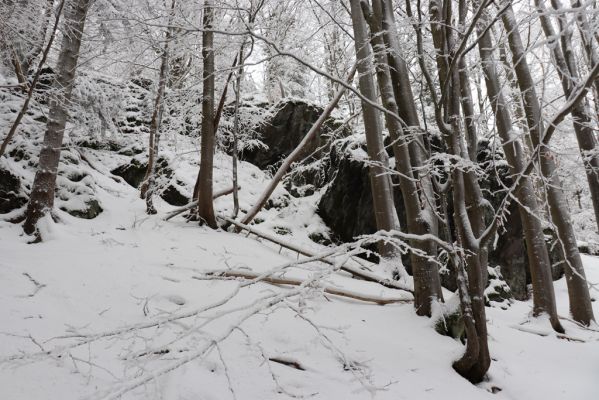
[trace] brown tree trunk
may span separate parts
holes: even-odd
[[[399,223],[394,204],[391,183],[388,173],[388,157],[383,144],[382,135],[382,130],[379,112],[372,105],[362,100],[362,107],[368,154],[371,161],[370,170],[370,177],[374,211],[377,229],[387,231],[399,229]],[[369,45],[368,30],[362,12],[359,0],[350,0],[351,12],[355,43],[356,58],[358,63],[359,87],[361,94],[370,101],[376,102],[376,91],[373,76],[372,52]],[[393,257],[397,255],[394,247],[388,244],[379,243],[379,252],[385,257]]]
[[[565,271],[570,303],[570,309],[573,319],[585,325],[589,324],[594,318],[588,287],[582,262],[578,249],[572,224],[563,193],[560,179],[556,172],[556,166],[553,160],[555,156],[548,147],[542,146],[539,159],[542,174],[544,178],[551,219],[555,225],[559,242],[565,259],[566,266]],[[511,4],[501,17],[508,35],[508,41],[512,56],[516,75],[522,98],[527,123],[534,147],[539,146],[541,136],[543,132],[543,123],[540,104],[537,96],[533,78],[530,72],[513,9]]]
[[[35,176],[26,213],[26,219],[24,223],[24,232],[30,235],[36,233],[41,240],[37,231],[37,224],[40,218],[51,212],[53,207],[57,172],[64,133],[68,115],[68,106],[74,84],[75,76],[85,21],[91,0],[77,0],[72,2],[66,14],[63,39],[57,65],[58,72],[54,86],[57,93],[52,95],[50,102],[47,127],[40,153],[38,169]]]
[[[400,122],[389,114],[385,114],[386,124],[391,137],[393,151],[400,182],[406,214],[408,232],[419,235],[433,233],[430,222],[432,215],[424,215],[429,208],[423,205],[419,195],[419,191],[413,171],[409,146]],[[431,315],[433,301],[439,301],[443,299],[438,268],[435,262],[427,257],[436,257],[436,246],[431,242],[414,241],[410,244],[417,250],[410,253],[414,282],[414,305],[418,315]],[[383,105],[388,110],[395,115],[399,115],[399,109],[394,92],[383,33],[383,4],[381,0],[373,0],[373,6],[371,11],[366,3],[362,2],[366,19],[370,26],[372,43],[376,64],[376,72]],[[424,252],[425,256],[417,254]]]
[[[563,332],[557,313],[551,271],[551,265],[540,220],[539,221],[540,210],[530,176],[523,176],[518,187],[515,192],[519,205],[519,210],[523,225],[533,288],[533,311],[535,315],[547,313],[554,329],[559,332]],[[525,172],[526,167],[523,147],[521,141],[513,135],[513,129],[511,117],[508,107],[502,92],[497,70],[497,63],[493,54],[494,45],[489,31],[483,31],[489,22],[487,17],[483,17],[477,27],[479,37],[478,46],[486,83],[487,91],[495,117],[495,123],[503,145],[504,152],[514,179]],[[477,9],[481,3],[477,0],[473,0],[474,5]]]
[[[204,6],[203,27],[204,27],[202,48],[203,64],[202,130],[201,135],[201,160],[197,186],[197,193],[194,194],[198,201],[198,216],[201,222],[213,228],[217,228],[217,224],[213,204],[213,162],[215,147],[214,104],[215,79],[214,76],[215,71],[214,58],[214,33],[212,32],[214,19],[214,12],[212,0],[204,0]]]

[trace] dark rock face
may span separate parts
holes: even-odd
[[[25,205],[28,200],[21,192],[21,183],[19,177],[4,169],[0,169],[0,214],[8,213]]]
[[[240,158],[264,169],[275,166],[291,153],[300,142],[323,111],[321,108],[298,100],[285,100],[275,106],[276,110],[271,117],[254,128],[261,140],[269,149],[258,148],[248,149],[241,153]],[[307,147],[302,154],[304,158],[330,142],[330,135],[340,126],[330,119],[324,125],[315,139]]]
[[[134,158],[129,164],[124,165],[120,166],[110,172],[113,174],[122,177],[128,184],[138,189],[143,181],[147,167],[147,162],[143,163]]]
[[[173,181],[173,170],[169,168],[167,160],[159,157],[157,163],[157,169],[158,181],[169,182],[159,189],[159,196],[168,203],[175,206],[182,206],[187,205],[190,201],[190,196],[182,193],[179,182]],[[142,162],[133,158],[129,164],[121,165],[110,172],[113,174],[122,177],[128,184],[136,188],[140,187],[143,181],[147,167],[147,162]]]
[[[160,192],[160,197],[168,203],[175,206],[184,206],[191,202],[190,197],[184,195],[177,185],[169,184],[165,189]]]
[[[368,171],[368,165],[352,156],[350,151],[356,144],[341,140],[334,143],[331,147],[327,168],[324,176],[328,178],[328,186],[318,205],[318,214],[331,230],[333,239],[343,242],[351,242],[356,236],[374,233],[376,229]],[[509,213],[498,238],[492,245],[489,254],[489,267],[500,267],[498,272],[508,285],[512,296],[517,299],[528,299],[527,286],[531,281],[521,219],[517,205],[513,202],[508,209]],[[494,155],[496,163],[491,162],[492,150],[488,142],[480,142],[479,164],[487,170],[491,179],[481,181],[484,198],[497,210],[504,196],[503,185],[511,185],[508,167],[498,154]],[[559,279],[563,274],[560,251],[555,242],[555,235],[547,230],[546,239],[553,266],[552,270],[554,279]],[[394,189],[394,198],[401,226],[406,227],[406,218],[403,206],[403,198],[397,184]],[[448,271],[441,276],[443,286],[451,290],[456,288],[454,275]],[[410,259],[406,256],[402,261],[410,273]],[[451,200],[448,213],[452,213]]]

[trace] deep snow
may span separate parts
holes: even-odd
[[[95,182],[95,194],[105,211],[94,220],[81,220],[59,211],[61,222],[43,221],[44,244],[28,245],[20,227],[0,220],[0,336],[0,398],[11,400],[116,398],[124,392],[123,399],[280,399],[292,397],[322,399],[539,399],[596,399],[599,394],[599,326],[585,330],[564,319],[569,340],[556,337],[545,320],[530,320],[531,302],[514,302],[506,311],[498,307],[487,308],[492,362],[488,381],[475,387],[452,371],[451,364],[463,351],[462,343],[436,333],[429,319],[416,316],[410,304],[376,305],[325,295],[311,286],[290,297],[298,288],[278,287],[263,283],[242,287],[243,281],[195,280],[209,270],[245,269],[262,272],[294,262],[296,255],[244,235],[206,229],[178,217],[166,223],[161,217],[173,208],[158,200],[160,215],[148,217],[136,190],[107,176],[111,160],[106,152],[86,150],[86,156],[98,169],[83,166]],[[292,199],[293,205],[280,211],[273,208],[262,213],[260,229],[271,231],[285,223],[291,234],[286,238],[316,251],[321,247],[309,241],[306,233],[324,229],[310,199]],[[289,276],[305,278],[319,274],[330,284],[373,295],[410,298],[409,294],[335,274],[324,264],[313,262],[289,268]],[[247,207],[268,181],[263,173],[248,164],[241,163],[242,207]],[[226,187],[229,180],[229,157],[218,155],[216,188]],[[567,295],[564,279],[555,283],[560,315],[567,316]],[[584,257],[589,282],[599,282],[599,258]],[[176,171],[182,181],[192,184],[196,166],[183,160]],[[230,213],[231,198],[218,199],[217,208],[222,213]],[[598,299],[598,286],[593,287],[592,296]],[[277,303],[268,308],[263,302]]]

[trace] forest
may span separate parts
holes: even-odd
[[[595,0],[117,0],[1,0],[0,5],[0,303],[0,398],[9,400],[78,399],[182,400],[187,399],[490,399],[587,400],[599,398],[599,7]]]

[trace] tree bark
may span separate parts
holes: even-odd
[[[562,85],[565,96],[569,98],[573,93],[575,87],[580,81],[580,76],[574,52],[572,47],[571,32],[568,22],[564,15],[558,15],[558,23],[560,30],[558,37],[546,9],[543,0],[535,0],[535,4],[539,13],[542,27],[547,38]],[[597,230],[599,233],[599,143],[593,131],[592,118],[585,102],[580,102],[573,108],[571,113],[574,125],[574,129],[577,139],[583,163],[585,168],[597,226]],[[559,2],[552,0],[553,7],[558,11],[562,8]],[[556,43],[559,36],[561,43],[561,47]]]
[[[391,183],[388,173],[388,157],[383,144],[381,123],[378,111],[369,103],[362,101],[362,107],[368,154],[371,161],[370,170],[370,177],[374,211],[377,229],[386,231],[393,230],[399,230],[399,222],[394,204]],[[376,102],[376,91],[372,74],[374,70],[372,62],[372,52],[369,45],[368,31],[361,9],[360,0],[350,0],[352,22],[354,34],[356,57],[358,65],[359,87],[361,94],[370,101]],[[397,255],[394,247],[389,244],[379,243],[379,251],[383,257],[393,257]]]
[[[50,102],[47,127],[39,159],[38,169],[35,176],[26,213],[26,219],[24,223],[24,231],[28,234],[36,234],[41,241],[37,227],[38,220],[44,216],[53,209],[57,172],[66,123],[68,116],[68,106],[73,88],[86,16],[92,0],[77,0],[72,2],[66,15],[62,43],[57,65],[58,73],[54,85],[57,93],[52,95]]]
[[[212,228],[216,228],[217,226],[213,204],[213,162],[215,147],[214,104],[215,79],[214,76],[215,71],[214,58],[214,33],[212,32],[214,19],[214,12],[212,0],[205,0],[204,5],[203,28],[204,26],[202,54],[204,67],[203,72],[202,124],[201,153],[200,169],[198,177],[197,191],[194,195],[198,200],[198,216],[201,222],[206,224]]]
[[[157,212],[153,204],[153,194],[155,190],[155,183],[158,152],[159,152],[160,130],[164,108],[164,95],[166,88],[168,78],[169,62],[169,50],[170,42],[173,37],[173,29],[170,28],[176,3],[176,0],[172,0],[166,38],[161,58],[161,64],[159,76],[158,88],[154,104],[154,109],[151,120],[149,138],[149,155],[148,164],[141,188],[141,198],[146,200],[146,210],[147,214],[156,214]]]
[[[514,192],[519,204],[519,211],[523,226],[533,287],[533,311],[535,315],[548,314],[552,326],[557,332],[564,333],[557,314],[554,290],[551,273],[551,266],[542,228],[539,218],[540,210],[530,176],[521,176],[519,187]],[[514,179],[525,172],[526,166],[522,142],[514,136],[512,122],[508,107],[502,92],[497,70],[497,63],[493,54],[494,45],[489,31],[484,30],[489,22],[485,15],[477,26],[477,30],[479,37],[478,46],[488,94],[495,117],[495,123],[502,142],[504,152]],[[481,3],[477,0],[473,0],[474,6],[478,8]]]
[[[386,123],[390,136],[401,188],[409,233],[420,235],[434,233],[431,224],[431,215],[423,215],[430,209],[423,204],[428,200],[421,201],[417,184],[417,179],[414,175],[409,145],[402,127],[399,121],[386,113],[385,115]],[[414,283],[415,299],[414,304],[417,314],[430,316],[432,311],[432,303],[443,299],[437,264],[427,257],[436,257],[436,246],[431,242],[414,242],[410,244],[417,250],[410,253]],[[383,105],[388,110],[395,115],[399,115],[399,109],[392,83],[389,63],[383,33],[383,3],[379,0],[373,0],[372,11],[365,0],[361,2],[366,19],[370,26],[372,46],[374,51],[376,74]],[[421,251],[425,256],[419,255]]]
[[[551,219],[555,225],[556,231],[566,265],[565,271],[570,303],[570,309],[573,319],[585,325],[589,325],[594,318],[589,292],[584,269],[577,245],[575,235],[565,199],[563,194],[561,182],[556,172],[555,156],[548,147],[543,146],[540,152],[539,162],[544,179]],[[533,78],[530,72],[513,9],[511,4],[502,15],[503,23],[508,34],[508,42],[512,55],[514,67],[523,102],[526,119],[534,148],[540,145],[540,139],[543,132],[543,123],[540,104],[537,96]]]
[[[482,194],[475,175],[472,171],[462,171],[459,167],[454,165],[451,171],[452,197],[454,210],[453,215],[457,242],[460,248],[452,259],[456,274],[457,285],[467,337],[466,349],[461,358],[454,362],[453,367],[458,373],[472,382],[477,383],[483,380],[491,361],[488,346],[484,293],[487,263],[487,253],[486,244],[481,244],[479,239],[485,228],[483,202]],[[472,137],[463,138],[460,117],[460,106],[464,114],[467,135],[472,135],[473,126],[468,127],[470,110],[462,97],[464,90],[461,83],[469,79],[467,72],[461,69],[465,64],[463,58],[454,63],[458,68],[449,69],[450,64],[459,54],[455,55],[455,29],[452,25],[452,16],[451,1],[431,1],[429,8],[433,40],[437,53],[437,62],[442,90],[449,90],[441,97],[446,99],[444,116],[449,130],[444,132],[444,137],[449,154],[466,160],[470,159],[469,149],[465,144],[467,140],[470,145]],[[462,28],[466,10],[465,3],[461,1],[459,12],[460,28]]]

